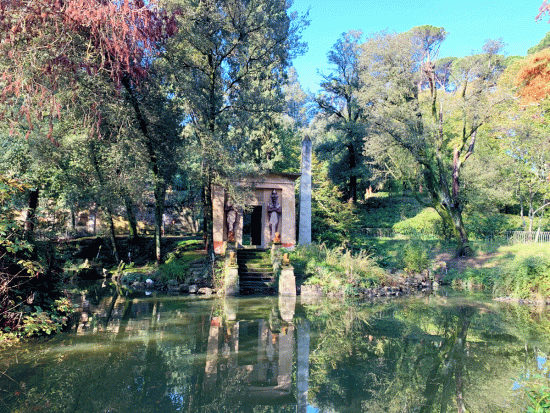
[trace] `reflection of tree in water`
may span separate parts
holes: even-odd
[[[523,400],[510,398],[511,379],[537,371],[537,355],[548,354],[550,325],[548,314],[532,312],[528,307],[506,307],[495,312],[491,306],[457,304],[440,298],[401,300],[383,304],[354,305],[326,302],[305,306],[306,319],[292,314],[280,318],[274,303],[260,306],[243,305],[244,318],[235,319],[236,310],[218,318],[223,306],[216,307],[209,301],[138,300],[107,296],[84,297],[90,308],[88,322],[82,322],[67,335],[60,335],[49,342],[29,347],[34,351],[0,358],[0,371],[6,371],[13,380],[0,376],[0,411],[8,405],[12,411],[85,412],[243,412],[262,413],[295,411],[300,392],[304,390],[308,401],[322,412],[521,412]],[[277,396],[277,387],[284,392],[282,403],[248,403],[244,400],[269,388],[265,394]],[[300,360],[309,379],[309,387],[300,389]]]
[[[512,386],[511,377],[536,365],[534,353],[517,334],[511,334],[511,324],[505,323],[502,314],[491,311],[490,308],[441,302],[432,306],[418,300],[392,304],[363,306],[360,310],[347,306],[321,307],[309,312],[318,335],[312,346],[311,360],[310,401],[323,412],[480,412],[520,411],[521,400],[512,397],[509,391]]]

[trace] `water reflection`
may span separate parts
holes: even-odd
[[[204,395],[211,400],[216,400],[220,392],[224,393],[223,398],[234,406],[247,406],[247,411],[253,411],[253,405],[286,406],[296,405],[298,411],[307,411],[307,377],[302,370],[308,366],[298,362],[298,388],[303,389],[298,402],[292,394],[292,373],[295,348],[295,336],[298,335],[298,358],[305,358],[300,354],[305,351],[307,360],[310,347],[303,347],[305,342],[303,336],[308,332],[301,328],[297,331],[293,321],[296,301],[295,297],[280,297],[277,307],[271,307],[268,318],[257,319],[245,314],[241,317],[238,312],[239,301],[231,297],[223,301],[224,311],[221,315],[212,317],[209,330],[204,381],[203,385]],[[307,320],[302,320],[299,325],[307,325]]]
[[[519,379],[540,371],[548,356],[549,315],[543,312],[535,314],[524,308],[438,296],[355,304],[326,301],[302,303],[294,298],[198,299],[155,296],[143,299],[94,292],[78,297],[80,315],[72,330],[48,341],[18,346],[0,352],[0,412],[254,412],[502,412],[523,411],[523,382],[517,385]]]

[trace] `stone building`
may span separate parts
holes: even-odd
[[[253,177],[237,182],[236,185],[252,189],[250,196],[247,200],[245,209],[234,207],[225,190],[218,186],[213,189],[213,238],[215,252],[223,255],[225,242],[234,240],[239,246],[248,245],[266,248],[278,236],[283,247],[293,248],[296,244],[295,180],[301,175],[287,173],[279,174],[271,173],[260,177]]]

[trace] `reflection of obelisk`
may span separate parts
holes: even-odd
[[[308,320],[304,319],[300,319],[297,324],[297,372],[296,376],[297,384],[297,406],[296,413],[307,413],[307,399],[309,375],[310,328]]]
[[[311,244],[311,205],[312,187],[311,183],[312,157],[312,143],[310,137],[305,137],[302,143],[301,163],[300,194],[300,202],[299,206],[300,210],[299,225],[299,245],[307,245]]]

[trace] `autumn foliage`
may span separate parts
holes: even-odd
[[[518,87],[518,94],[521,99],[522,104],[526,105],[532,103],[537,102],[545,98],[550,92],[550,49],[547,48],[526,57],[524,61],[516,75],[515,82],[515,86]],[[536,20],[540,20],[546,15],[550,15],[550,4],[548,0],[544,0],[539,9],[539,13],[536,17]]]
[[[40,121],[46,116],[57,117],[60,113],[59,100],[54,97],[61,84],[65,87],[75,89],[79,77],[103,72],[113,80],[115,86],[119,88],[122,78],[129,77],[135,81],[145,76],[148,64],[164,40],[175,33],[176,27],[175,17],[157,8],[155,1],[131,0],[116,1],[108,0],[0,0],[0,84],[1,88],[0,101],[13,111],[0,111],[0,120],[6,116],[13,124],[25,118],[29,131],[34,128],[33,119]],[[19,108],[18,113],[13,113],[14,106]]]
[[[521,99],[523,104],[527,104],[539,101],[547,96],[550,92],[550,49],[546,49],[527,57],[516,75],[516,85],[519,89],[518,93]]]

